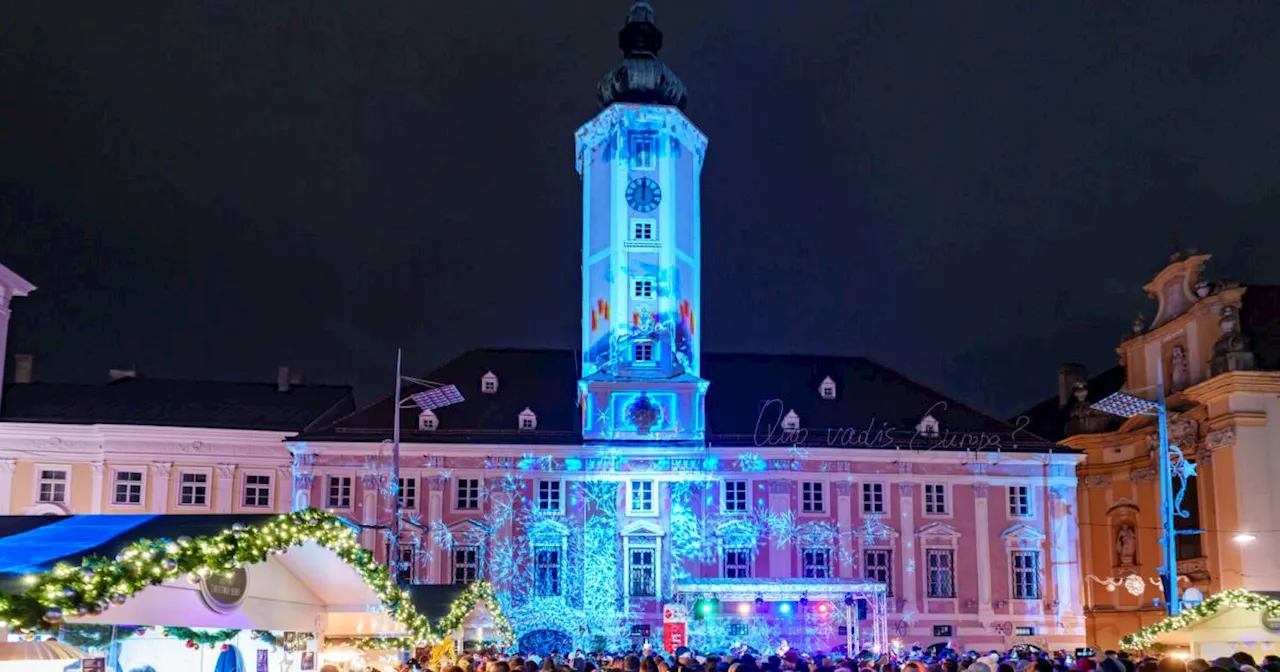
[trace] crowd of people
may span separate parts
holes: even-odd
[[[682,648],[674,656],[645,651],[623,655],[592,654],[578,651],[565,655],[534,656],[507,655],[494,652],[463,655],[453,662],[432,667],[427,661],[410,661],[394,672],[1280,672],[1280,657],[1268,655],[1259,662],[1252,655],[1242,652],[1210,661],[1177,655],[1138,657],[1125,652],[1107,651],[1100,656],[1076,657],[1066,652],[1048,652],[1025,649],[1003,653],[960,653],[950,649],[927,652],[918,649],[898,655],[875,656],[869,652],[852,659],[842,655],[802,654],[794,650],[775,655],[699,655]]]

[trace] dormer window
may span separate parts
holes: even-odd
[[[940,428],[938,420],[931,415],[926,414],[921,420],[915,428],[916,432],[921,436],[928,437],[935,437],[939,436]]]
[[[633,281],[633,297],[637,299],[649,300],[655,297],[655,281],[651,278],[638,278]]]
[[[654,341],[643,340],[634,343],[634,359],[635,363],[645,365],[655,363]]]
[[[537,428],[537,418],[535,413],[526,407],[518,416],[518,425],[520,430],[533,430]]]
[[[828,400],[834,400],[836,397],[836,385],[834,381],[831,377],[825,377],[820,384],[819,390],[821,398]]]
[[[418,420],[418,429],[421,431],[433,431],[437,429],[439,424],[438,417],[430,410],[425,410],[420,413]]]
[[[800,429],[800,418],[796,412],[792,409],[782,418],[781,425],[783,430],[795,431]]]
[[[482,376],[481,385],[481,392],[487,394],[495,394],[498,390],[498,378],[491,370]]]

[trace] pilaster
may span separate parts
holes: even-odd
[[[1055,487],[1050,489],[1050,538],[1049,549],[1053,578],[1050,584],[1054,593],[1051,597],[1058,602],[1058,613],[1063,615],[1062,621],[1068,618],[1074,619],[1080,612],[1081,584],[1083,573],[1079,558],[1079,550],[1076,542],[1077,526],[1072,504],[1075,498],[1075,489]]]
[[[849,579],[854,577],[860,565],[856,560],[853,538],[855,534],[852,521],[851,485],[847,482],[835,482],[833,487],[836,497],[840,549],[838,555],[836,574],[839,578]]]
[[[899,486],[900,500],[895,504],[899,507],[900,537],[903,541],[903,566],[902,597],[905,603],[903,611],[904,616],[914,614],[919,607],[917,592],[922,572],[915,571],[921,565],[917,558],[914,500],[914,483],[903,483]]]
[[[985,622],[994,616],[992,605],[991,561],[991,547],[997,544],[998,540],[991,538],[988,496],[988,486],[984,484],[974,484],[973,489],[975,506],[974,510],[977,564],[978,608],[980,621]]]
[[[218,514],[227,514],[232,512],[234,500],[234,487],[236,475],[236,464],[221,464],[216,466],[216,486],[215,509]]]
[[[426,583],[435,584],[443,583],[443,572],[448,560],[445,556],[440,543],[435,534],[424,534],[424,541],[428,560]],[[431,525],[443,521],[443,507],[448,481],[440,476],[435,476],[428,479],[427,508],[426,522]]]
[[[173,463],[169,462],[152,462],[150,466],[151,506],[149,507],[152,513],[159,514],[164,514],[169,512],[170,477]]]
[[[771,578],[788,577],[793,576],[792,564],[793,548],[779,544],[769,544],[769,574]],[[769,511],[787,511],[791,509],[791,494],[792,482],[788,480],[770,480],[768,483]]]
[[[0,464],[0,495],[0,515],[10,515],[12,512],[13,484],[13,475],[16,464],[16,459],[1,459]]]
[[[364,527],[360,534],[362,545],[366,548],[373,550],[377,554],[378,542],[378,531],[374,528],[378,523],[378,494],[381,487],[381,478],[379,474],[374,472],[361,474],[361,481],[362,489],[361,494],[359,519]],[[391,553],[398,553],[400,540],[394,538],[391,545]]]
[[[91,491],[90,514],[102,514],[104,489],[104,480],[105,464],[99,460],[91,463],[91,470],[92,476]]]

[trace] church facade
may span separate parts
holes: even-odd
[[[972,649],[1007,648],[1019,642],[1064,649],[1083,644],[1075,469],[1082,455],[966,407],[863,358],[703,353],[700,345],[701,177],[708,139],[685,115],[685,85],[658,57],[663,38],[647,0],[634,4],[618,37],[625,57],[598,85],[602,111],[575,134],[576,166],[583,184],[581,348],[573,351],[485,349],[469,351],[428,376],[459,388],[466,401],[436,410],[397,411],[420,385],[286,441],[293,458],[291,506],[331,509],[362,525],[364,544],[392,558],[407,581],[430,584],[492,580],[525,643],[556,641],[559,648],[618,648],[661,643],[665,604],[700,604],[688,625],[692,646],[707,649],[741,644],[827,650],[843,645],[851,631],[871,632],[873,614],[820,600],[764,601],[763,594],[787,584],[883,585],[888,635],[903,646],[948,642]],[[732,586],[736,599],[721,600],[683,587]],[[393,417],[400,423],[398,473],[392,469]],[[397,497],[406,522],[395,526],[392,505]]]

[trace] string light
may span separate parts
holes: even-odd
[[[1121,639],[1119,644],[1126,649],[1146,649],[1155,644],[1160,635],[1184,629],[1199,621],[1210,617],[1226,609],[1243,609],[1255,612],[1280,614],[1280,601],[1260,594],[1241,589],[1232,589],[1213,595],[1197,606],[1186,606],[1181,613],[1142,629]]]

